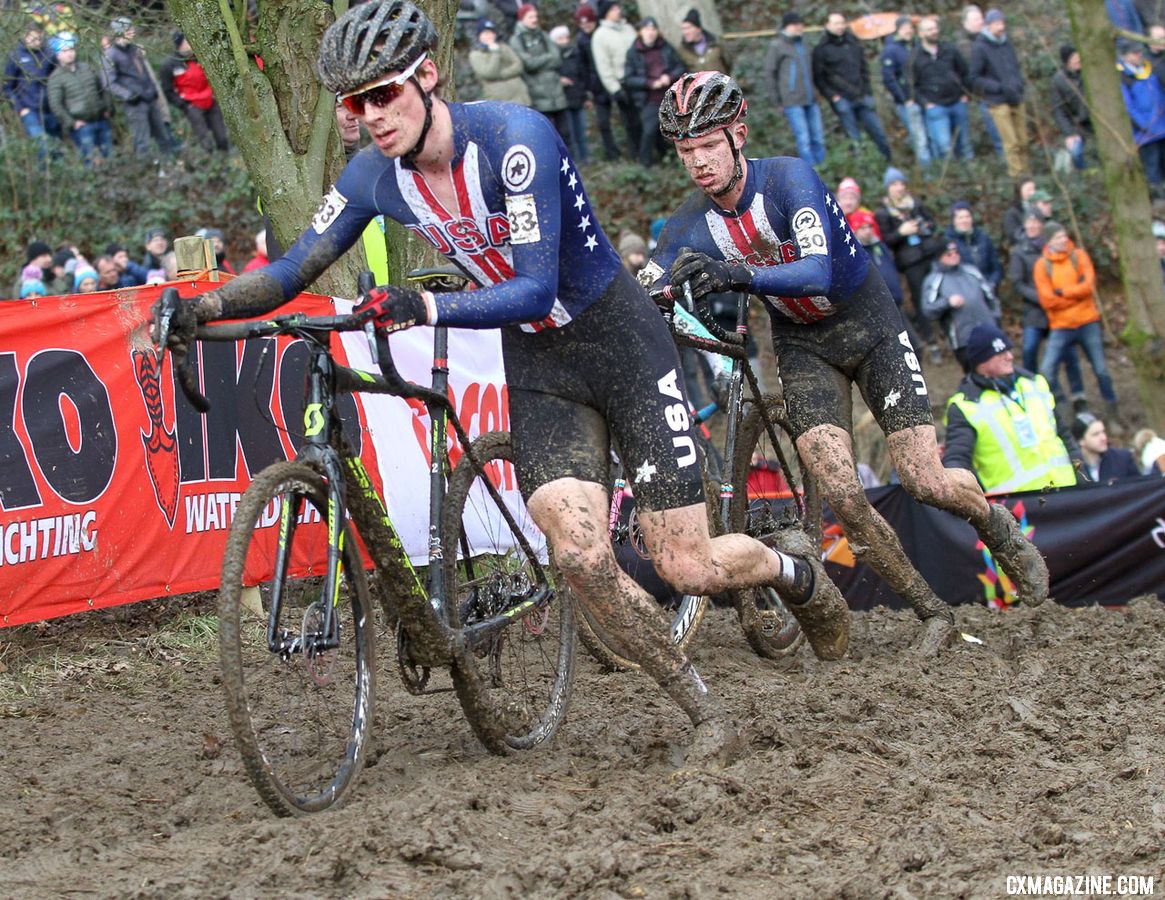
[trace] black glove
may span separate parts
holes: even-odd
[[[163,341],[171,348],[187,346],[195,340],[196,331],[201,322],[196,309],[202,298],[181,301],[170,311],[168,321],[163,321],[162,299],[160,298],[151,306],[151,320],[150,335],[154,345],[160,347]]]
[[[370,319],[375,323],[376,327],[390,333],[428,322],[428,308],[422,295],[415,291],[390,285],[378,287],[369,292],[367,296],[354,310],[355,315],[365,320]]]
[[[718,260],[685,247],[671,266],[670,282],[678,288],[685,281],[689,281],[693,299],[699,299],[709,294],[748,290],[752,282],[752,270],[743,263]]]

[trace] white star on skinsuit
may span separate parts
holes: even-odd
[[[578,227],[582,230],[587,230],[590,224],[590,220],[589,216],[584,216],[579,220]]]
[[[572,171],[568,180],[568,185],[572,191],[578,183],[578,179],[576,173]]]
[[[597,245],[597,238],[593,235],[589,235],[585,243],[586,248],[591,251],[593,251]]]
[[[564,175],[568,173],[570,165],[568,159],[564,157],[562,161],[561,173]]]
[[[657,468],[648,461],[645,461],[636,471],[635,481],[638,483],[649,483],[653,475],[657,472]]]
[[[584,205],[583,195],[580,193],[576,195],[576,200],[574,204],[576,209],[581,210]]]
[[[901,391],[895,389],[886,395],[884,409],[888,409],[891,407],[896,407],[901,397]]]

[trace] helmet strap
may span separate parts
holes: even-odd
[[[722,189],[712,193],[712,197],[721,197],[730,192],[738,185],[743,176],[743,172],[740,159],[741,155],[733,140],[729,126],[724,129],[725,136],[733,153],[734,161],[734,172],[732,177],[726,186]]]
[[[425,112],[425,117],[420,134],[413,148],[402,156],[402,161],[411,167],[415,167],[416,159],[423,150],[432,122],[432,100],[430,94],[424,90],[415,74],[409,79],[414,82],[421,94]]]

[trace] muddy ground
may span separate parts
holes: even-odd
[[[806,652],[775,666],[755,659],[723,610],[709,617],[695,650],[699,668],[747,725],[748,751],[722,774],[675,774],[676,748],[688,738],[689,728],[642,676],[604,673],[584,659],[568,722],[553,745],[525,757],[492,758],[473,740],[450,694],[416,699],[404,693],[383,664],[378,699],[379,755],[344,808],[304,820],[273,819],[244,778],[220,699],[210,606],[146,604],[3,633],[0,655],[0,897],[87,895],[127,897],[308,896],[330,897],[567,896],[997,897],[1006,895],[1006,876],[1052,873],[1155,875],[1158,892],[1165,881],[1165,700],[1164,606],[1146,598],[1121,609],[958,610],[959,625],[984,644],[963,643],[934,661],[908,650],[917,630],[909,615],[882,610],[855,616],[851,655],[839,663],[818,663]]]

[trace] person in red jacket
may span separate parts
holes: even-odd
[[[183,110],[196,139],[208,150],[228,151],[229,145],[222,114],[202,66],[194,57],[193,50],[182,31],[173,34],[176,53],[164,62],[159,72],[159,78],[164,93],[170,103]]]
[[[1039,259],[1034,262],[1033,275],[1040,304],[1048,316],[1050,332],[1039,371],[1058,394],[1060,390],[1056,374],[1063,359],[1075,344],[1080,344],[1093,368],[1101,394],[1107,405],[1107,419],[1118,420],[1117,400],[1104,355],[1102,326],[1094,295],[1096,283],[1095,272],[1091,259],[1083,248],[1076,247],[1061,224],[1050,220],[1045,225],[1046,244]]]

